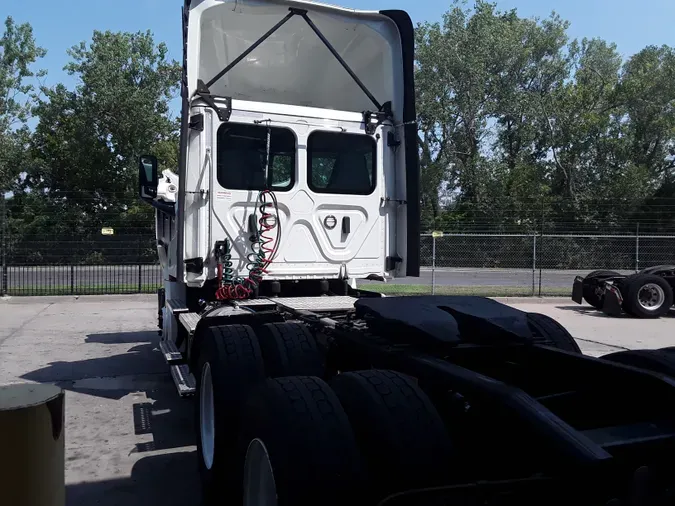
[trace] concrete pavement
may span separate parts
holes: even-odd
[[[0,384],[29,381],[55,383],[66,389],[66,476],[68,505],[136,506],[160,504],[164,506],[199,504],[196,468],[196,454],[193,437],[191,400],[179,399],[157,346],[156,302],[149,296],[95,297],[15,298],[0,301]]]
[[[66,472],[68,505],[141,506],[152,504],[179,506],[199,504],[196,454],[193,435],[193,401],[178,398],[158,348],[156,326],[156,298],[146,295],[120,296],[0,298],[0,384],[29,381],[56,383],[66,389]],[[626,348],[655,348],[675,345],[675,318],[669,317],[654,321],[611,318],[562,298],[548,300],[526,299],[505,299],[506,303],[523,310],[549,314],[570,329],[586,353],[596,356]]]

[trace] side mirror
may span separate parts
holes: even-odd
[[[152,155],[142,155],[139,160],[139,187],[140,197],[143,199],[153,199],[157,196],[158,178],[158,162],[156,157]]]

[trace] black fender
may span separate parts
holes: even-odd
[[[357,300],[355,304],[356,316],[365,319],[372,330],[395,340],[416,341],[421,339],[444,345],[456,345],[463,342],[482,343],[531,343],[534,337],[527,318],[527,313],[488,298],[469,296],[431,296],[403,297],[370,298]]]
[[[660,266],[655,266],[643,269],[638,273],[641,274],[656,275],[660,275],[670,273],[675,273],[675,265],[658,265]]]

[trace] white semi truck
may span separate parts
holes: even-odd
[[[257,505],[542,504],[648,504],[646,497],[672,501],[675,386],[675,362],[668,351],[625,353],[600,359],[584,356],[572,336],[553,319],[478,297],[385,297],[357,286],[357,280],[380,280],[419,275],[419,174],[414,79],[414,26],[403,11],[359,11],[297,0],[186,0],[183,12],[184,57],[179,168],[160,172],[154,155],[141,156],[139,168],[140,197],[156,209],[157,248],[164,279],[159,299],[160,347],[180,395],[193,398],[199,466],[204,503]]]

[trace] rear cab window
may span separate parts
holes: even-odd
[[[240,190],[259,191],[267,188],[277,191],[289,191],[295,183],[296,161],[296,136],[290,129],[270,126],[270,166],[266,185],[265,172],[268,127],[264,125],[225,123],[217,131],[217,178],[220,185],[224,188],[232,190]]]
[[[320,193],[362,195],[369,195],[375,190],[376,182],[376,142],[372,137],[364,134],[358,134],[335,132],[315,131],[309,135],[307,146],[308,156],[308,185],[313,192]]]

